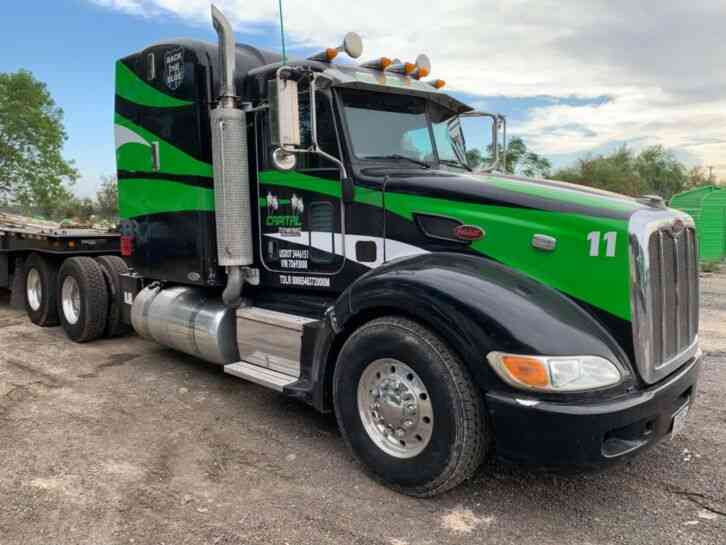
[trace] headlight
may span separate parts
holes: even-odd
[[[622,379],[622,375],[619,369],[611,362],[606,359],[595,356],[579,356],[557,357],[520,355],[496,352],[488,353],[487,359],[501,378],[513,386],[525,389],[549,392],[567,392],[597,389],[618,384]]]

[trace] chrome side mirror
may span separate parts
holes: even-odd
[[[298,83],[295,79],[281,77],[284,67],[278,70],[276,79],[270,85],[269,97],[272,135],[272,143],[283,147],[296,147],[301,145],[300,118],[300,109],[298,95]]]
[[[483,117],[490,118],[492,122],[491,135],[492,161],[487,165],[481,166],[475,169],[480,172],[484,172],[498,170],[501,168],[506,168],[506,119],[502,114],[474,111],[459,114],[459,119],[464,118]],[[464,138],[462,132],[461,141],[465,146]],[[501,132],[501,146],[499,138]]]

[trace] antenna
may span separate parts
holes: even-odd
[[[280,21],[281,43],[282,51],[282,63],[283,65],[287,63],[286,46],[285,42],[284,23],[282,3],[282,0],[278,0],[279,13]]]

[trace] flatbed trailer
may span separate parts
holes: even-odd
[[[120,256],[120,237],[118,233],[105,229],[78,227],[66,227],[48,222],[32,220],[0,213],[0,289],[11,289],[11,304],[17,308],[25,308],[31,320],[38,325],[45,326],[59,325],[58,306],[60,288],[57,281],[58,272],[70,258],[96,259],[103,271],[109,268],[120,271],[125,270],[125,265]],[[115,291],[111,285],[116,279],[110,274],[104,274],[108,290]],[[107,324],[114,320],[107,320],[106,329],[110,332]],[[120,331],[120,325],[114,328]]]

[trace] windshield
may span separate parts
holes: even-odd
[[[430,103],[422,98],[404,95],[363,92],[346,89],[341,93],[354,156],[360,159],[381,159],[406,160],[418,163],[425,167],[430,163],[461,163],[456,154],[446,122],[432,123],[432,117],[441,116],[443,112],[434,112]]]

